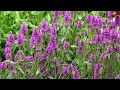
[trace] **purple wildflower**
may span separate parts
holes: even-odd
[[[112,17],[112,11],[108,11],[107,17],[110,18]]]
[[[91,28],[93,28],[94,24],[93,23],[89,23],[87,26]]]
[[[35,56],[35,60],[40,60],[41,55],[40,54],[38,51]]]
[[[54,43],[53,42],[49,42],[49,43],[46,49],[45,48],[45,53],[50,54],[52,54],[54,51],[54,46],[53,48]]]
[[[110,22],[108,18],[106,18],[104,22],[104,24],[109,24],[109,22]]]
[[[99,79],[100,77],[100,68],[102,64],[100,63],[98,63],[94,65],[94,79]]]
[[[116,79],[120,79],[120,74],[119,74],[114,78]]]
[[[16,71],[14,70],[12,70],[10,71],[11,75],[15,75],[16,73]]]
[[[72,69],[73,79],[81,79],[81,78],[77,69],[77,67],[72,66]]]
[[[53,24],[55,27],[57,23],[57,19],[58,17],[61,13],[61,11],[54,11],[53,20]]]
[[[21,30],[22,34],[26,36],[28,33],[28,29],[26,25],[25,24],[21,24]]]
[[[5,47],[10,47],[11,45],[12,44],[8,41],[6,41]]]
[[[64,14],[63,14],[65,22],[71,22],[72,20],[71,12],[67,11],[66,10]]]
[[[40,59],[46,60],[48,55],[48,53],[44,52],[45,53],[41,54]]]
[[[71,66],[69,65],[63,68],[63,75],[65,76],[69,74]]]
[[[27,67],[32,67],[33,65],[33,63],[31,63],[27,65],[29,66]]]
[[[81,28],[82,26],[82,22],[83,21],[79,20],[76,25],[77,28]]]
[[[33,50],[36,46],[37,45],[41,44],[42,42],[42,34],[41,30],[40,30],[36,28],[36,29],[33,30],[32,35],[30,39],[30,50]]]
[[[14,64],[10,64],[10,70],[14,70]]]
[[[40,30],[36,28],[37,29],[33,30],[32,35],[32,37],[35,37],[34,40],[35,38],[35,42],[33,43],[37,44],[41,44],[42,40],[42,34],[41,30]]]
[[[108,54],[113,52],[113,47],[109,47],[106,51],[105,49],[105,54]]]
[[[17,53],[14,58],[14,61],[17,62],[18,61],[18,57],[19,57]]]
[[[111,28],[115,28],[116,26],[116,22],[114,21],[112,21],[109,26]]]
[[[17,43],[19,46],[23,46],[25,41],[25,38],[23,34],[18,34],[17,37]]]
[[[59,60],[57,59],[52,59],[52,63],[56,66],[57,65],[59,65]]]
[[[28,73],[28,77],[32,79],[33,75],[32,73]]]
[[[11,48],[9,47],[5,47],[4,53],[5,55],[6,60],[12,59],[11,58]]]
[[[35,37],[31,37],[30,40],[30,50],[33,50],[35,47]]]
[[[10,71],[11,75],[17,74],[16,73],[16,72],[14,68],[15,67],[14,64],[10,64]]]
[[[9,47],[14,44],[14,34],[10,33],[8,36],[8,38],[6,42],[6,45],[4,46]]]
[[[4,54],[11,53],[11,48],[9,47],[5,47],[4,52]]]
[[[41,29],[42,27],[43,31],[47,31],[47,30],[49,26],[48,24],[44,19],[41,23]]]
[[[117,46],[114,48],[115,52],[116,52],[120,53],[120,46]]]
[[[7,66],[5,62],[0,62],[0,69],[4,70],[8,67]]]
[[[76,51],[76,53],[82,54],[83,52],[83,42],[78,41],[80,42],[78,42],[78,47]]]
[[[91,54],[89,57],[89,61],[91,62],[96,60],[96,56]]]
[[[120,16],[116,16],[115,18],[115,22],[117,26],[120,26]]]
[[[8,40],[11,44],[11,46],[14,42],[14,33],[13,35],[12,33],[8,35]]]
[[[86,21],[89,22],[90,22],[91,18],[89,14],[87,17],[86,15]]]
[[[108,55],[106,55],[102,58],[106,61],[108,61]]]
[[[67,47],[68,49],[70,45],[69,42],[64,42],[63,47],[67,49]]]
[[[102,53],[100,56],[100,59],[103,59],[104,57]]]
[[[46,64],[42,63],[41,65],[40,63],[40,69],[39,73],[43,75],[45,74],[46,70]]]
[[[28,61],[28,57],[24,57],[23,59],[23,63],[24,62]]]
[[[51,40],[55,40],[57,36],[57,31],[56,27],[52,27],[51,30]]]
[[[61,13],[61,11],[54,11],[54,14],[56,17],[60,15]]]
[[[11,58],[11,53],[7,53],[5,56],[6,60],[10,60]]]
[[[33,62],[34,60],[33,56],[28,56],[27,59],[28,57],[28,61]]]
[[[19,50],[21,51],[19,53],[22,59],[23,61],[25,57],[23,50]]]

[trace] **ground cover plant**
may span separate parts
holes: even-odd
[[[106,11],[7,11],[3,12],[3,10],[0,14],[0,78],[3,79],[120,79],[120,22],[120,17],[118,12]]]

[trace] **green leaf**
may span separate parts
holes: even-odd
[[[36,15],[39,14],[35,11],[32,11],[31,13],[32,15]]]
[[[82,19],[82,16],[80,15],[78,15],[78,19]]]
[[[92,38],[93,37],[93,33],[91,32],[89,32],[88,35],[89,38]]]
[[[108,58],[110,58],[110,54],[108,54]]]
[[[37,76],[39,73],[39,69],[37,69],[36,74]]]
[[[15,64],[15,62],[8,60],[7,62],[14,64]]]
[[[17,11],[16,10],[15,21],[18,23],[20,19],[19,12]]]
[[[5,16],[11,13],[13,11],[5,11],[4,14]]]
[[[72,48],[76,48],[78,46],[74,45],[69,46]]]
[[[66,38],[67,37],[63,37],[61,40],[62,43]]]
[[[46,18],[48,21],[49,23],[51,20],[50,14],[49,13],[46,17]]]
[[[28,25],[32,28],[35,28],[36,26],[29,22],[28,21]]]
[[[13,79],[12,75],[10,73],[7,77],[7,79]]]
[[[28,27],[28,20],[26,19],[20,19],[19,21],[22,23],[26,24]]]
[[[98,15],[98,11],[92,11],[93,16],[94,15]]]
[[[69,55],[67,54],[66,56],[68,61],[71,61],[71,59]]]
[[[55,79],[53,77],[50,76],[47,78],[51,79]]]
[[[22,73],[22,74],[26,74],[24,72],[20,67],[19,65],[18,68]]]

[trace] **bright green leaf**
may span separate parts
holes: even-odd
[[[17,68],[23,73],[21,74],[25,74],[23,70],[19,67]]]
[[[78,46],[74,45],[69,46],[72,48],[76,48]]]

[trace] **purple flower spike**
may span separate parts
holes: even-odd
[[[13,35],[12,33],[8,35],[8,40],[12,46],[14,43],[14,33]]]
[[[4,52],[4,54],[11,53],[11,48],[9,47],[5,47]]]
[[[112,11],[108,11],[107,17],[110,18],[112,17]]]
[[[17,62],[18,60],[18,54],[16,54],[14,58],[14,61]]]
[[[65,76],[69,74],[70,70],[70,65],[63,68],[63,75]]]
[[[28,61],[33,62],[34,60],[33,56],[28,56],[27,59],[28,57]]]
[[[91,54],[89,57],[89,61],[91,62],[96,60],[96,56]]]
[[[69,42],[64,42],[63,47],[65,48],[69,48],[70,45]]]
[[[6,60],[10,60],[11,58],[11,53],[7,53],[5,56]]]
[[[0,69],[4,70],[8,67],[7,66],[5,62],[0,62]]]
[[[40,60],[41,56],[39,52],[37,52],[35,56],[35,60]]]
[[[13,69],[11,72],[10,70],[11,75],[15,75],[16,73],[15,69],[14,71]]]
[[[120,74],[119,74],[114,78],[116,79],[120,79]]]
[[[32,35],[30,42],[30,43],[35,44],[41,44],[42,40],[42,34],[41,30],[40,30],[36,28],[36,29],[33,30]]]
[[[28,33],[28,29],[26,25],[25,24],[21,24],[21,30],[22,34],[26,36]]]
[[[116,16],[115,19],[115,24],[118,26],[120,26],[120,16]]]
[[[47,30],[49,26],[48,24],[44,19],[41,23],[41,29],[42,27],[43,31],[47,31]]]
[[[35,47],[35,37],[31,37],[30,40],[30,50],[33,50]]]
[[[103,59],[104,57],[102,53],[100,56],[100,59]]]
[[[23,50],[19,50],[21,51],[19,53],[22,59],[23,61],[25,57]]]
[[[77,28],[81,28],[82,26],[82,22],[83,21],[79,20],[76,25]]]
[[[72,13],[68,11],[65,11],[64,15],[63,13],[64,19],[66,22],[71,22],[72,20],[72,18],[70,14]]]
[[[5,45],[7,47],[9,47],[14,44],[14,34],[10,33],[8,36],[8,38]]]
[[[99,79],[100,77],[100,67],[103,65],[100,63],[98,63],[94,65],[94,79]]]
[[[72,69],[73,79],[81,79],[81,78],[77,69],[77,67],[72,66]]]
[[[86,17],[86,21],[89,22],[90,22],[91,18],[91,16],[89,15],[87,16]]]
[[[11,71],[14,70],[14,64],[10,64],[10,69]]]
[[[17,43],[19,46],[23,46],[25,41],[25,38],[23,34],[18,34],[17,37]]]

